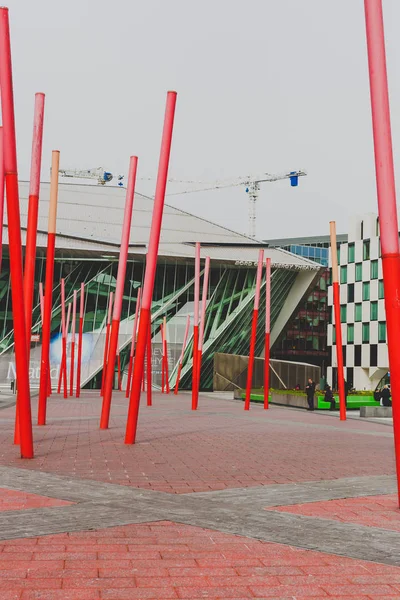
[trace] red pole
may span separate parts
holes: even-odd
[[[113,298],[114,293],[111,292],[109,297],[108,312],[106,330],[106,334],[104,347],[103,366],[102,379],[101,392],[101,396],[103,396],[105,376],[108,358],[109,341],[111,321],[112,310]]]
[[[187,315],[187,319],[185,331],[184,336],[181,353],[179,360],[179,364],[178,369],[177,376],[174,393],[176,395],[178,394],[180,378],[182,367],[184,354],[186,346],[188,335],[190,324],[190,315]]]
[[[43,329],[44,311],[44,302],[43,285],[41,281],[39,284],[40,312],[41,310],[41,325]],[[49,367],[48,374],[48,396],[50,396],[52,392],[51,385],[51,378],[50,369]]]
[[[333,298],[334,308],[334,318],[336,333],[336,342],[337,364],[338,381],[340,412],[340,420],[346,420],[345,392],[344,377],[343,351],[342,340],[342,333],[340,309],[340,292],[338,274],[337,246],[336,237],[336,225],[334,221],[330,221],[330,228],[331,255],[332,269]]]
[[[380,0],[365,0],[365,8],[370,82],[377,188],[384,285],[390,373],[393,402],[393,420],[398,490],[400,505],[400,350],[398,342],[398,334],[400,327],[400,262],[396,197],[391,132],[389,98],[386,66],[385,43],[382,4]]]
[[[115,363],[118,346],[118,338],[121,315],[129,244],[136,177],[138,160],[135,155],[130,158],[129,174],[125,206],[118,269],[111,330],[108,360],[104,382],[104,392],[100,425],[100,429],[107,429],[109,424],[109,418],[111,405]]]
[[[161,148],[159,166],[154,204],[152,221],[145,273],[141,313],[134,366],[125,440],[126,444],[134,444],[136,436],[140,401],[140,389],[143,372],[146,346],[146,340],[148,333],[151,316],[151,307],[153,292],[161,227],[164,205],[173,127],[176,99],[176,92],[168,92],[163,134]]]
[[[162,381],[161,386],[161,390],[164,395],[165,389],[165,344],[164,339],[163,322],[160,327],[162,353],[161,380]]]
[[[35,261],[36,261],[36,243],[38,216],[40,180],[42,152],[43,126],[45,97],[43,93],[36,93],[35,98],[34,121],[31,162],[29,199],[26,240],[25,262],[24,275],[24,291],[25,313],[27,337],[28,365],[30,357],[30,336],[32,324],[32,312],[34,289]]]
[[[67,315],[66,328],[65,343],[66,347],[65,352],[65,365],[63,381],[64,379],[64,399],[68,398],[68,384],[67,363],[67,343],[69,330],[69,326],[71,314],[71,303],[69,303],[68,306]]]
[[[135,348],[137,331],[137,324],[140,307],[141,292],[141,288],[139,288],[137,297],[136,302],[135,314],[134,318],[131,344],[129,365],[128,370],[127,381],[126,394],[126,398],[129,398],[130,387],[131,385],[131,380],[133,364],[133,360]]]
[[[52,151],[52,164],[50,194],[47,247],[46,264],[45,294],[44,303],[44,315],[42,333],[42,343],[41,364],[38,415],[38,425],[46,425],[46,420],[47,396],[49,371],[50,367],[49,356],[51,329],[52,295],[53,287],[55,244],[56,217],[57,211],[58,187],[59,157],[59,151]]]
[[[198,402],[198,360],[199,338],[199,311],[200,289],[200,243],[197,241],[195,251],[195,271],[194,294],[194,319],[193,342],[192,380],[192,410],[196,410]]]
[[[260,293],[262,273],[263,263],[264,251],[260,249],[259,254],[256,281],[256,287],[255,291],[254,304],[251,333],[249,358],[247,374],[247,384],[246,389],[245,410],[250,410],[250,402],[252,381],[255,349],[257,328],[258,313]]]
[[[81,380],[81,373],[82,351],[83,332],[84,316],[84,283],[81,283],[80,298],[80,310],[79,325],[78,348],[77,370],[76,385],[76,398],[80,398]]]
[[[71,338],[71,353],[70,376],[70,396],[73,396],[74,377],[75,355],[75,346],[76,324],[76,314],[77,296],[77,292],[78,291],[74,290],[73,295],[73,306],[72,315]]]
[[[271,259],[267,257],[266,262],[266,309],[265,332],[265,345],[264,368],[264,409],[269,409],[269,382],[270,360],[270,323],[271,301]]]
[[[4,160],[3,143],[4,145],[3,136],[3,127],[0,126],[0,272],[1,274],[2,258],[3,234],[4,210],[4,193],[5,179],[4,164]]]
[[[65,292],[65,281],[62,277],[61,282],[61,314],[62,344],[62,351],[60,369],[58,383],[57,393],[60,395],[63,378],[66,378],[66,357],[67,351],[66,334],[66,315]]]
[[[147,376],[147,406],[152,406],[152,354],[151,333],[152,335],[151,326],[151,322],[149,322],[149,327],[147,339],[147,370],[146,368]]]
[[[200,387],[201,373],[202,355],[202,351],[204,339],[205,321],[207,301],[208,289],[208,285],[210,266],[210,257],[206,257],[203,284],[201,314],[200,322],[199,339],[198,363],[197,392],[197,397],[196,410],[198,405],[198,399]]]
[[[27,336],[24,309],[24,302],[21,233],[16,147],[14,109],[11,56],[8,8],[0,8],[0,82],[2,115],[4,142],[3,148],[5,180],[7,203],[9,246],[12,302],[14,332],[16,375],[18,389],[19,407],[18,414],[21,443],[20,448],[22,458],[33,458],[33,443],[28,364],[27,353]]]
[[[118,379],[118,391],[122,391],[122,387],[121,370],[121,363],[119,350],[117,347],[117,361]]]
[[[164,352],[165,370],[166,392],[168,395],[170,392],[169,377],[168,356],[168,351],[167,330],[167,321],[165,316],[164,319],[164,324],[163,328],[164,336],[164,348],[165,348]]]

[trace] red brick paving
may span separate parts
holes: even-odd
[[[0,488],[0,511],[19,510],[34,508],[64,506],[72,504],[71,502],[50,498],[44,496],[12,490]]]
[[[48,405],[48,426],[34,429],[36,459],[22,462],[16,447],[12,445],[14,407],[0,411],[0,464],[40,470],[53,473],[175,493],[181,493],[356,476],[391,474],[395,472],[391,427],[351,420],[342,423],[330,416],[287,409],[273,406],[266,412],[259,406],[252,406],[250,413],[244,412],[242,403],[201,396],[197,413],[190,411],[191,400],[188,394],[164,396],[155,393],[152,409],[142,403],[137,442],[133,447],[123,444],[128,402],[121,393],[114,393],[111,415],[111,428],[105,432],[98,429],[101,402],[97,392],[86,392],[80,401],[52,396]],[[33,414],[37,413],[34,401]]]
[[[368,600],[374,598],[400,598],[400,568],[388,566],[284,546],[199,528],[166,522],[159,522],[111,528],[98,531],[67,533],[27,539],[7,540],[0,545],[0,599],[31,600],[154,599],[243,598],[316,599],[348,598]]]
[[[289,512],[295,514],[335,520],[347,523],[354,523],[373,527],[377,527],[400,532],[400,511],[398,505],[398,497],[395,495],[384,495],[352,498],[301,504],[293,506],[281,506],[272,508],[267,510],[275,510],[281,512]]]

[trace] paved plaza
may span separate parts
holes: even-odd
[[[353,419],[341,423],[335,416],[272,406],[268,412],[256,405],[246,414],[243,403],[214,395],[200,395],[199,411],[192,413],[190,394],[164,396],[154,393],[152,408],[142,404],[137,442],[134,446],[123,445],[128,400],[115,392],[109,431],[98,430],[101,402],[97,392],[87,391],[80,401],[51,396],[48,409],[48,425],[34,428],[36,459],[22,462],[12,440],[14,407],[4,408],[0,414],[0,599],[87,599],[208,598],[351,599],[400,599],[400,513],[397,508],[392,425]]]

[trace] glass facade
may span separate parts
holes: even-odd
[[[355,244],[353,243],[349,243],[348,246],[348,263],[354,263],[355,259]]]
[[[347,343],[349,344],[353,344],[354,342],[354,326],[353,324],[349,324],[347,327]]]
[[[378,260],[372,260],[370,264],[370,276],[371,280],[378,279]]]
[[[370,298],[370,282],[364,282],[363,285],[363,299],[364,301],[368,301]]]
[[[357,282],[362,281],[362,263],[356,263],[355,268],[355,281]]]
[[[362,320],[362,303],[356,303],[355,306],[355,322],[361,322]]]

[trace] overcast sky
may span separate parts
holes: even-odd
[[[61,150],[61,167],[87,168],[101,166],[116,174],[127,173],[130,154],[139,155],[139,177],[156,176],[166,92],[174,88],[178,95],[170,171],[170,178],[209,181],[305,168],[308,173],[293,190],[287,181],[263,184],[258,205],[257,232],[258,238],[326,234],[329,230],[328,220],[337,220],[339,231],[346,231],[349,215],[377,210],[363,0],[112,0],[9,0],[12,44],[20,178],[29,178],[34,92],[46,93],[45,133],[42,179],[48,181],[51,149]],[[241,188],[168,197],[169,203],[240,232],[247,232],[247,193]],[[400,69],[400,0],[384,0],[395,159],[399,163],[400,127]],[[140,181],[137,190],[153,194],[154,182]],[[168,193],[192,187],[169,184]]]

